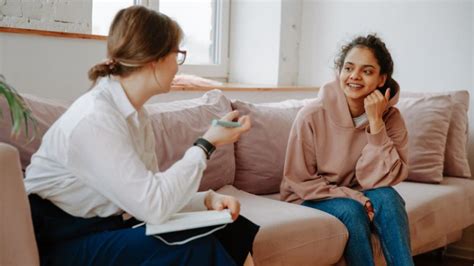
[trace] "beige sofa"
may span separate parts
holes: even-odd
[[[252,167],[260,168],[267,163],[277,163],[276,168],[267,170],[280,172],[284,149],[271,147],[275,140],[285,147],[284,139],[289,129],[287,125],[276,129],[269,129],[271,134],[280,135],[246,147],[239,147],[252,136],[251,131],[241,138],[240,144],[220,150],[210,162],[201,189],[212,188],[222,193],[235,196],[242,202],[241,213],[261,226],[254,245],[254,258],[256,265],[323,265],[344,264],[343,251],[349,234],[343,224],[331,215],[312,209],[280,201],[278,192],[259,195],[258,191],[270,191],[278,185],[281,175],[260,180],[242,180],[242,173],[251,176]],[[403,182],[395,187],[405,200],[409,219],[413,255],[436,249],[461,239],[463,229],[474,223],[474,183],[473,179],[444,176],[439,184],[433,184],[414,182]],[[17,147],[6,144],[0,144],[0,196],[2,221],[0,243],[0,265],[38,265],[38,256],[29,211],[28,201],[22,185],[22,170],[39,143],[25,145],[5,137],[5,132],[0,125],[0,141],[8,142]],[[209,117],[185,121],[191,114],[216,116],[226,112],[236,105],[217,92],[212,93],[195,100],[186,100],[175,103],[158,104],[149,108],[155,128],[165,132],[172,128],[189,126],[188,130],[162,135],[156,130],[158,143],[163,143],[163,137],[172,142],[185,139],[184,144],[174,143],[178,156],[168,154],[175,152],[164,146],[157,150],[159,160],[175,160],[192,139],[209,125],[199,120],[205,120]],[[253,131],[266,130],[262,124],[272,121],[259,121],[262,115],[277,115],[271,119],[291,119],[305,101],[287,102],[277,104],[263,105],[246,104],[248,106],[265,108],[265,112],[255,115]],[[51,101],[39,101],[37,97],[27,98],[35,113],[40,117],[40,134],[42,134],[65,108],[61,105],[45,107]],[[257,153],[268,149],[272,157],[255,165],[245,160],[239,154]],[[383,265],[383,256],[377,239],[374,235],[373,240],[377,264]],[[290,114],[285,118],[277,113],[271,108],[283,108],[284,114]],[[160,162],[160,168],[164,169],[170,162]],[[228,175],[230,167],[232,178],[221,176]],[[162,154],[161,150],[167,150],[167,157]],[[255,174],[263,176],[269,173]]]

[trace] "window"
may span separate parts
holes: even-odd
[[[129,6],[134,5],[134,0],[92,0],[92,34],[101,35],[108,35],[109,27],[116,13],[121,9],[125,8]]]
[[[229,0],[93,0],[92,23],[92,34],[107,35],[109,26],[118,10],[136,4],[142,4],[150,8],[158,10],[176,20],[182,28],[185,34],[181,48],[188,51],[185,64],[180,68],[183,73],[193,74],[206,77],[227,79],[228,43],[229,7]]]

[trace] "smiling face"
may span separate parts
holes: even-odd
[[[372,93],[376,89],[383,86],[386,80],[386,75],[380,75],[380,66],[372,51],[368,48],[364,47],[353,47],[347,54],[344,60],[344,62],[339,73],[340,85],[344,92],[348,100],[356,101],[362,104],[365,97]]]

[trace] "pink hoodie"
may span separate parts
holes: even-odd
[[[351,198],[363,204],[368,200],[360,191],[373,188],[394,185],[404,180],[408,175],[407,156],[407,131],[402,117],[398,109],[392,106],[398,102],[399,94],[398,84],[392,88],[396,90],[396,95],[391,98],[388,107],[383,116],[385,127],[376,134],[369,134],[367,122],[355,128],[344,93],[336,80],[322,87],[317,99],[300,110],[294,122],[290,133],[280,194],[282,200],[290,202],[300,203],[305,200],[313,200],[342,197]]]

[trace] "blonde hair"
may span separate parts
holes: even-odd
[[[137,70],[147,63],[158,60],[168,55],[169,53],[178,48],[183,36],[182,30],[176,21],[161,13],[154,11],[142,6],[132,6],[128,8],[120,10],[116,15],[110,27],[107,43],[107,60],[93,66],[88,72],[89,79],[95,84],[98,78],[110,75],[116,75],[124,77]]]

